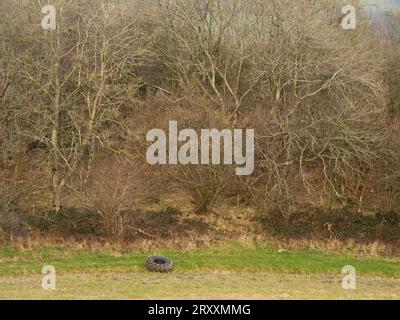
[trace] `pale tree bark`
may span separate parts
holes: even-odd
[[[15,65],[16,93],[9,107],[24,136],[42,136],[48,142],[49,164],[51,175],[52,207],[54,212],[58,212],[61,208],[66,188],[73,189],[80,172],[82,172],[83,187],[89,178],[96,149],[94,145],[119,153],[123,146],[115,144],[107,129],[111,125],[120,138],[126,136],[125,120],[118,109],[131,107],[135,102],[135,94],[140,82],[136,76],[136,68],[148,53],[147,46],[151,42],[146,35],[136,28],[137,20],[142,17],[128,3],[124,4],[118,1],[103,1],[59,0],[54,3],[57,13],[57,27],[55,31],[43,30],[39,24],[43,17],[40,5],[34,0],[22,0],[9,9],[6,13],[9,19],[13,19],[18,22],[5,26],[5,33],[13,40],[10,44],[10,64]],[[4,91],[0,87],[0,95]]]

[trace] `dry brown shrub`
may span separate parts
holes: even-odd
[[[87,186],[83,189],[73,191],[71,195],[70,205],[74,205],[84,208],[93,212],[98,224],[101,229],[101,234],[107,237],[117,239],[122,237],[127,231],[128,224],[126,222],[128,214],[134,214],[143,201],[152,193],[155,187],[150,179],[146,176],[146,166],[138,164],[133,165],[115,158],[111,158],[106,161],[96,165]]]

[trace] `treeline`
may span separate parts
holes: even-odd
[[[0,146],[1,166],[0,197],[0,222],[20,220],[22,211],[46,216],[52,210],[55,214],[64,208],[83,208],[97,214],[107,234],[118,235],[124,231],[124,211],[141,205],[142,201],[180,190],[187,191],[196,213],[206,213],[225,199],[235,199],[235,204],[262,207],[268,212],[290,213],[302,202],[325,208],[350,207],[360,211],[373,207],[397,211],[400,206],[400,147],[398,118],[400,114],[399,97],[400,88],[399,43],[396,37],[397,16],[393,14],[380,29],[360,13],[355,30],[342,30],[341,1],[277,0],[264,1],[246,0],[103,1],[99,0],[55,0],[54,5],[57,11],[55,30],[44,30],[41,25],[43,16],[40,0],[6,0],[0,4]],[[183,128],[247,128],[256,129],[255,170],[251,177],[236,177],[231,166],[181,166],[149,167],[146,161],[146,132],[153,128],[167,128],[169,120],[175,120]]]

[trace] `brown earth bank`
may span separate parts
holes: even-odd
[[[286,216],[279,212],[273,212],[269,214],[261,214],[256,209],[235,207],[220,207],[207,214],[199,215],[189,211],[182,211],[170,205],[162,209],[123,211],[119,216],[122,220],[111,221],[106,227],[98,214],[92,211],[73,208],[63,208],[59,213],[37,214],[27,213],[19,219],[3,226],[2,243],[28,245],[52,243],[64,245],[91,246],[113,245],[129,248],[169,247],[173,248],[186,249],[208,246],[228,240],[235,240],[245,244],[255,241],[266,241],[278,244],[280,247],[289,249],[305,247],[331,252],[361,253],[371,255],[396,256],[400,255],[400,215],[396,213],[374,211],[363,213],[347,209],[325,211],[321,209],[309,207],[291,213]],[[109,233],[109,228],[119,228],[117,234]]]

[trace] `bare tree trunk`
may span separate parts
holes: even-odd
[[[53,174],[53,211],[54,213],[58,213],[61,209],[61,198],[63,189],[65,185],[65,179],[59,179],[57,174]]]
[[[53,205],[52,209],[54,213],[60,212],[61,206],[61,195],[65,180],[60,178],[60,153],[59,142],[60,110],[60,100],[61,90],[58,72],[59,72],[59,65],[58,60],[54,65],[53,73],[55,84],[55,93],[53,107],[53,119],[51,141],[53,149],[51,157],[52,175],[53,185],[52,183],[53,191]]]

